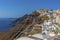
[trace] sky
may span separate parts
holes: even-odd
[[[26,14],[30,14],[32,11],[44,8],[45,9],[60,9],[60,0],[0,0],[0,18],[17,18],[22,16]]]

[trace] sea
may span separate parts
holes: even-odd
[[[14,27],[12,24],[12,22],[16,20],[16,18],[0,18],[0,31],[4,31],[8,30],[13,27]]]

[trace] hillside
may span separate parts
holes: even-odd
[[[49,20],[49,17],[47,15],[43,15],[46,13],[44,12],[50,13],[48,12],[53,10],[49,10],[42,9],[38,10],[37,10],[28,15],[24,15],[23,17],[16,19],[18,20],[13,21],[13,24],[16,26],[6,31],[2,32],[0,32],[0,40],[15,40],[13,39],[18,38],[24,36],[25,36],[25,32],[30,29],[32,30],[33,25],[37,24],[41,24],[44,23],[45,20]],[[39,32],[40,32],[40,31],[39,30]]]

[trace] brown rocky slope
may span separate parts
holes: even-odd
[[[20,22],[19,20],[15,22],[15,27],[12,28],[6,31],[2,32],[0,32],[0,40],[14,40],[14,39],[19,37],[22,36],[22,35],[24,31],[25,30],[26,30],[30,27],[35,23],[35,20],[34,19],[40,14],[35,11],[31,14],[25,16],[27,17],[23,16],[26,18],[23,18]]]

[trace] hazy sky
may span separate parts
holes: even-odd
[[[30,13],[35,10],[43,8],[48,9],[60,9],[60,0],[0,0],[0,18],[5,18],[14,17],[12,18],[16,17],[20,17],[24,15],[25,14]]]

